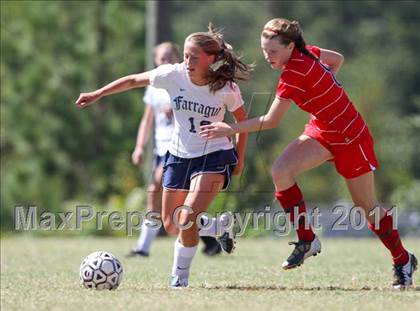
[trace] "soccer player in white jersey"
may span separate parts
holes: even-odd
[[[165,157],[163,183],[162,217],[166,232],[179,235],[174,248],[174,258],[170,286],[176,288],[188,286],[188,280],[192,261],[197,249],[199,236],[219,236],[222,247],[228,253],[233,250],[233,233],[230,226],[226,227],[222,226],[221,219],[198,218],[206,210],[219,192],[228,186],[231,174],[235,175],[240,174],[243,168],[247,134],[237,134],[236,139],[236,146],[226,137],[210,140],[203,139],[198,133],[201,125],[223,120],[226,109],[232,113],[237,122],[247,118],[239,87],[233,81],[248,79],[251,67],[243,63],[234,53],[232,47],[225,42],[221,34],[210,25],[208,32],[193,33],[186,38],[184,46],[184,62],[179,64],[168,64],[160,66],[152,71],[125,76],[93,92],[80,94],[75,104],[80,108],[90,105],[105,96],[135,88],[150,85],[159,88],[164,88],[169,93],[174,113],[175,125],[170,148]],[[205,227],[200,228],[201,221],[205,222]],[[220,226],[224,230],[218,233]]]
[[[143,100],[145,107],[144,113],[138,129],[135,149],[132,154],[132,164],[139,166],[143,165],[144,152],[144,148],[149,139],[151,130],[154,124],[154,149],[152,177],[147,190],[147,211],[161,214],[162,204],[162,178],[164,157],[169,148],[174,127],[173,113],[171,106],[171,100],[166,90],[148,86],[145,93]],[[150,253],[151,244],[159,232],[160,226],[151,220],[146,219],[142,225],[139,238],[134,249],[130,251],[128,257],[137,256],[142,256],[147,257]],[[165,64],[173,64],[180,62],[180,54],[176,45],[171,42],[164,42],[154,47],[154,61],[157,66]],[[214,237],[202,237],[205,247],[202,252],[210,257],[221,252],[221,246]]]

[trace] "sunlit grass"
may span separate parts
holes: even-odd
[[[110,238],[48,238],[10,237],[1,239],[1,296],[2,310],[169,310],[281,310],[288,309],[299,310],[318,309],[337,310],[341,309],[360,310],[420,310],[420,286],[405,292],[395,292],[389,289],[392,278],[390,258],[386,251],[376,239],[323,239],[323,250],[319,256],[308,259],[303,267],[288,272],[280,270],[281,263],[291,250],[285,239],[240,239],[234,255],[221,255],[211,259],[199,253],[194,262],[190,279],[190,288],[181,290],[170,290],[167,286],[172,262],[173,240],[169,238],[159,238],[154,245],[150,258],[125,258],[125,255],[134,243],[134,239]],[[124,269],[124,279],[117,291],[93,291],[82,288],[78,281],[79,266],[84,256],[96,250],[108,250],[121,259]],[[409,249],[420,255],[420,241],[414,239],[404,241]]]

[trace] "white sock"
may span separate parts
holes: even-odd
[[[198,247],[197,245],[192,247],[186,247],[181,244],[177,238],[174,247],[174,259],[172,271],[172,275],[176,275],[183,279],[188,279],[189,274],[192,261]]]
[[[200,220],[201,224],[201,226],[199,230],[199,235],[202,236],[207,236],[216,237],[222,235],[222,234],[230,229],[232,225],[231,216],[227,214],[222,214],[221,216],[217,218],[213,217],[214,218],[210,218],[206,215],[203,215]]]
[[[145,220],[142,225],[141,230],[141,232],[139,238],[137,242],[136,250],[138,251],[142,251],[148,253],[149,253],[151,244],[159,232],[160,229],[155,222],[149,220]]]

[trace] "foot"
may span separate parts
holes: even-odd
[[[148,257],[149,255],[149,253],[141,250],[131,250],[129,254],[127,254],[127,257],[137,257],[135,256],[144,257]]]
[[[403,290],[409,287],[413,284],[413,274],[416,269],[417,269],[417,265],[418,263],[416,258],[413,253],[408,252],[409,258],[408,262],[404,265],[395,265],[393,266],[394,276],[394,281],[392,285],[394,289],[401,290]]]
[[[314,240],[309,242],[305,241],[293,242],[289,242],[289,245],[295,245],[295,248],[292,253],[284,263],[283,261],[282,268],[286,270],[294,268],[299,266],[303,264],[305,259],[311,256],[315,256],[321,252],[321,244],[317,236],[315,236]]]
[[[186,278],[183,279],[176,275],[172,275],[174,276],[171,276],[169,287],[175,289],[188,287],[188,279]]]
[[[213,237],[205,236],[206,237],[201,237],[201,238],[205,244],[205,246],[202,251],[205,255],[210,256],[214,256],[218,254],[222,251],[221,246],[218,241],[214,238]]]
[[[218,236],[218,241],[220,244],[222,250],[229,254],[232,253],[235,248],[236,241],[235,240],[235,236],[230,235],[228,234],[230,233],[226,232],[219,237]]]
[[[233,224],[229,226],[222,235],[217,238],[218,242],[219,242],[221,247],[226,253],[231,254],[235,248],[236,241],[235,238],[234,226],[236,221],[236,219],[232,214]],[[228,220],[222,222],[227,223]],[[225,216],[228,217],[230,216]]]

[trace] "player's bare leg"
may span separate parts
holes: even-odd
[[[312,230],[306,216],[306,209],[302,194],[296,182],[296,177],[301,173],[316,167],[322,164],[333,157],[329,150],[324,147],[316,140],[305,135],[301,135],[298,139],[289,144],[275,162],[272,169],[272,175],[276,190],[276,196],[286,213],[288,213],[291,223],[296,229],[299,241],[288,243],[296,246],[291,254],[282,264],[283,269],[291,269],[301,265],[305,259],[311,256],[315,256],[321,252],[321,243]]]
[[[404,289],[412,285],[413,281],[413,274],[417,267],[417,261],[416,257],[405,249],[400,239],[399,233],[393,222],[392,216],[387,214],[385,209],[381,208],[375,194],[374,177],[373,171],[351,179],[346,179],[346,183],[355,205],[363,209],[368,220],[369,227],[381,240],[384,245],[390,251],[393,258],[394,281],[392,286],[396,289]],[[375,218],[380,220],[375,225]]]
[[[164,225],[165,229],[169,234],[174,235],[178,235],[179,229],[174,222],[173,216],[177,208],[185,204],[185,200],[189,192],[190,191],[184,190],[178,190],[164,189],[162,198],[163,206],[166,206],[162,211],[162,218]],[[208,237],[208,240],[203,240],[206,246],[212,249],[205,255],[213,256],[220,252],[219,249],[219,244],[216,239],[212,237]],[[217,243],[217,247],[215,247],[214,243]],[[177,221],[179,222],[179,218]]]
[[[272,167],[272,176],[276,191],[281,191],[289,188],[294,185],[297,176],[302,173],[311,169],[317,167],[333,157],[329,150],[328,150],[317,141],[314,139],[306,135],[301,135],[299,138],[293,141],[287,146],[279,157],[275,161]]]
[[[168,234],[174,235],[178,235],[179,229],[174,222],[173,219],[175,211],[178,207],[183,206],[186,198],[189,192],[185,190],[180,190],[164,189],[162,199],[162,218],[165,229]]]
[[[198,214],[206,212],[210,204],[222,188],[225,177],[221,174],[201,174],[192,179],[191,183],[191,187],[182,205],[189,208],[189,210],[184,209],[180,211],[179,218],[179,224],[180,228],[178,238],[175,243],[174,252],[174,260],[170,284],[171,288],[187,287],[189,274],[192,261],[197,249],[199,238],[198,227],[196,223]]]
[[[198,228],[195,223],[197,215],[203,212],[206,212],[210,204],[222,189],[225,178],[223,174],[218,174],[206,173],[194,177],[191,182],[191,189],[187,196],[184,204],[187,206],[192,208],[193,213],[189,214],[185,211],[182,212],[180,218],[180,224],[186,224],[190,220],[193,224],[190,229],[184,230],[180,230],[179,238],[182,244],[186,246],[192,246],[197,245],[199,236],[198,232]]]

